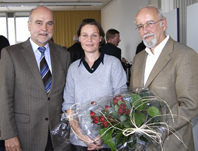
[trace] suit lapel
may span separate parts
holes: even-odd
[[[60,53],[58,49],[57,51],[57,47],[56,47],[50,43],[49,42],[50,52],[51,61],[52,71],[52,82],[49,95],[51,93],[55,85],[56,78],[58,77],[59,70],[61,66],[60,61]]]
[[[145,67],[147,56],[147,54],[144,50],[144,55],[140,56],[142,57],[138,59],[140,60],[138,61],[142,62],[138,64],[140,64],[139,69],[139,70],[138,74],[140,87],[144,87],[144,79]]]
[[[23,43],[22,46],[24,49],[21,50],[22,53],[33,75],[36,79],[40,86],[43,90],[44,91],[46,91],[41,77],[38,67],[35,57],[34,53],[32,49],[32,47],[29,41],[29,39]]]
[[[174,42],[171,37],[170,37],[162,51],[159,57],[152,70],[147,81],[145,85],[145,87],[149,87],[149,86],[151,83],[155,78],[171,59],[171,58],[169,54],[173,51],[173,46]]]

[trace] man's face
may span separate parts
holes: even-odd
[[[143,9],[139,11],[136,17],[136,22],[138,26],[141,26],[142,24],[142,28],[139,29],[139,33],[145,45],[149,48],[154,48],[165,39],[166,35],[165,34],[165,30],[167,26],[166,19],[164,19],[160,21],[160,19],[155,9],[153,8],[143,8]],[[148,24],[152,22],[154,24]]]
[[[115,34],[115,37],[113,38],[111,38],[111,43],[116,46],[118,46],[118,45],[121,40],[120,39],[120,35],[119,34]]]
[[[32,13],[31,17],[31,21],[29,22],[28,23],[28,30],[29,30],[31,35],[31,39],[37,44],[40,46],[42,46],[46,45],[51,38],[53,34],[53,30],[54,24],[53,15],[51,11],[48,8],[44,7],[37,7]]]

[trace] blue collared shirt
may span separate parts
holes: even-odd
[[[38,49],[39,46],[33,42],[31,38],[29,39],[34,53],[35,57],[38,67],[38,68],[40,72],[40,62],[41,54],[39,50]],[[46,48],[45,53],[44,53],[46,61],[49,67],[51,73],[52,75],[51,61],[50,56],[50,52],[49,43],[47,43],[44,47]]]

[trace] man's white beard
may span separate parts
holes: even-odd
[[[143,41],[146,47],[151,48],[155,47],[157,43],[156,35],[153,33],[148,34],[143,36]],[[153,39],[149,40],[151,39],[146,39],[144,38],[148,36],[154,36]]]

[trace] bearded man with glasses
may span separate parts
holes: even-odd
[[[174,115],[179,115],[173,120],[168,120],[167,123],[171,128],[171,130],[177,131],[176,135],[180,136],[183,140],[183,142],[178,139],[175,135],[170,132],[164,141],[163,148],[168,151],[177,151],[175,150],[184,151],[195,151],[192,130],[192,126],[190,122],[198,112],[198,77],[197,79],[198,71],[197,69],[198,65],[198,56],[196,52],[190,48],[180,43],[173,40],[170,36],[166,36],[165,31],[167,27],[167,21],[162,11],[155,7],[151,6],[147,6],[140,9],[136,17],[136,21],[137,29],[146,47],[144,52],[143,50],[135,56],[133,62],[131,73],[130,88],[134,90],[141,87],[147,88],[155,95],[160,97],[167,102],[170,108]],[[185,118],[189,120],[189,121],[183,119]],[[185,148],[184,143],[186,146]]]

